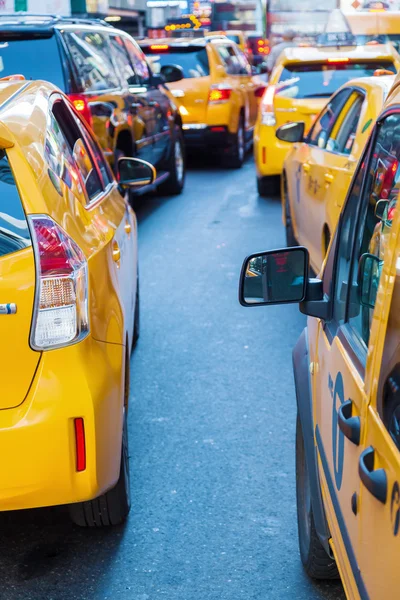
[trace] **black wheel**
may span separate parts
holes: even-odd
[[[273,176],[267,176],[263,177],[257,178],[257,189],[259,196],[264,197],[274,197],[279,195],[280,185],[280,178]]]
[[[317,579],[337,579],[339,576],[335,561],[326,552],[319,539],[315,528],[311,500],[311,492],[304,447],[303,435],[299,415],[297,415],[296,432],[296,487],[298,530],[300,557],[306,572],[310,577]]]
[[[184,187],[186,171],[186,167],[184,143],[182,131],[180,127],[176,127],[174,137],[172,144],[171,155],[169,159],[169,163],[167,169],[170,174],[169,178],[164,183],[159,186],[158,190],[161,194],[170,195],[177,195],[181,193]]]
[[[292,246],[298,246],[298,242],[294,234],[292,223],[291,211],[286,186],[284,185],[285,211],[285,220],[286,240],[287,246],[291,247]]]
[[[225,161],[226,166],[233,168],[241,168],[244,162],[246,149],[244,119],[242,114],[239,118],[238,128],[228,155],[226,156]]]
[[[137,281],[136,298],[135,303],[134,324],[134,328],[132,344],[132,352],[137,344],[140,334],[140,305],[139,276],[137,276]]]
[[[70,517],[74,523],[82,527],[102,527],[122,524],[126,519],[129,513],[131,505],[130,488],[129,457],[128,441],[127,418],[127,412],[125,408],[124,413],[124,417],[121,452],[121,462],[119,478],[115,487],[99,497],[89,501],[69,505]]]

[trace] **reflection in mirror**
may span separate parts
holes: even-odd
[[[358,284],[360,290],[360,304],[365,307],[372,309],[374,308],[380,279],[382,261],[375,255],[366,253],[361,256],[359,263]]]
[[[140,159],[125,157],[118,159],[118,182],[121,186],[130,187],[141,187],[152,184],[156,177],[156,172],[154,167],[149,163]]]
[[[163,65],[160,70],[160,73],[164,79],[166,83],[170,83],[180,81],[184,78],[184,73],[182,67],[178,65]]]
[[[242,299],[244,303],[250,305],[300,302],[304,299],[308,270],[308,254],[305,248],[296,247],[273,251],[251,256],[246,263],[242,275]]]
[[[385,212],[387,208],[389,201],[385,199],[379,199],[376,204],[375,207],[375,215],[379,220],[383,220]]]

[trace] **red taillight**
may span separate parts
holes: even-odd
[[[232,92],[232,89],[228,87],[212,87],[209,92],[209,100],[208,98],[209,103],[218,103],[225,102],[229,100]]]
[[[82,116],[86,121],[88,125],[92,128],[93,124],[92,114],[87,99],[84,95],[80,94],[69,94],[68,96],[70,100],[75,108]]]
[[[262,98],[266,89],[266,87],[265,86],[261,86],[257,88],[254,93],[255,93],[255,97],[260,98]]]
[[[34,215],[29,217],[29,221],[34,248],[37,275],[36,286],[35,311],[31,334],[31,345],[34,349],[43,350],[67,345],[78,341],[86,337],[89,331],[88,312],[88,284],[87,261],[82,251],[79,247],[53,219],[45,215]]]
[[[261,102],[261,121],[263,125],[274,126],[276,123],[274,107],[274,100],[276,89],[276,85],[269,85],[266,89]]]
[[[84,418],[74,418],[75,435],[76,457],[76,471],[80,472],[86,470],[86,454],[85,439]]]
[[[210,131],[215,132],[225,132],[226,130],[224,126],[211,126],[210,129]]]

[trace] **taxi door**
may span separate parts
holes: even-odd
[[[316,238],[315,225],[323,220],[324,214],[325,187],[321,187],[320,176],[321,165],[325,164],[325,148],[329,135],[336,120],[347,100],[351,92],[346,89],[341,91],[332,98],[322,112],[312,128],[305,142],[306,149],[302,149],[302,162],[297,174],[297,200],[294,214],[297,227],[296,233],[299,243],[304,244],[310,250],[311,263],[314,269],[318,271],[318,262],[312,259],[321,255],[320,248],[320,237]]]
[[[318,337],[318,363],[315,367],[316,428],[315,432],[321,480],[334,551],[348,598],[391,598],[390,594],[382,594],[377,582],[384,586],[383,563],[382,552],[389,566],[389,556],[383,547],[381,533],[384,523],[382,474],[380,470],[383,460],[382,445],[377,445],[383,428],[373,429],[370,403],[370,384],[377,379],[375,370],[379,331],[381,324],[382,306],[373,307],[382,267],[381,257],[372,255],[374,239],[382,223],[375,214],[375,207],[381,183],[377,170],[378,161],[393,150],[393,137],[390,133],[397,125],[390,116],[378,127],[365,153],[349,194],[325,267],[326,291],[333,299],[333,317],[328,323],[320,322]],[[379,299],[384,302],[387,290],[381,288],[391,279],[387,276],[382,280]],[[395,178],[392,178],[392,188],[388,188],[389,196],[395,187]],[[374,492],[374,498],[369,490],[365,500],[365,487]],[[391,253],[384,253],[387,261]],[[373,574],[368,570],[373,563]],[[366,257],[373,262],[364,263]]]
[[[258,77],[254,77],[252,73],[252,68],[247,58],[240,48],[235,48],[236,52],[238,55],[242,70],[241,83],[246,87],[242,88],[245,90],[247,97],[247,101],[249,109],[249,128],[254,128],[257,119],[260,94],[260,89],[265,89],[265,83],[263,86]]]
[[[376,599],[397,598],[400,585],[400,573],[397,563],[400,539],[400,341],[400,232],[399,210],[395,207],[390,224],[386,220],[386,234],[381,233],[380,248],[377,252],[380,260],[384,253],[384,261],[377,262],[378,276],[381,271],[379,290],[371,300],[371,305],[375,305],[373,316],[375,330],[371,334],[371,346],[376,348],[375,360],[371,360],[371,372],[369,380],[370,402],[368,409],[365,438],[358,465],[361,488],[358,505],[359,513],[361,554],[359,565],[364,585],[369,597]],[[385,146],[376,149],[377,159],[382,158],[384,151],[398,157],[400,152],[400,140],[385,141],[382,135]],[[388,117],[382,126],[382,130],[391,133],[400,127],[400,113]],[[398,202],[400,170],[397,162],[397,171],[389,197],[393,199],[392,206]],[[380,187],[380,176],[375,172],[375,179]]]

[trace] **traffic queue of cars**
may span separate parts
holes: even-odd
[[[397,206],[400,189],[400,75],[393,75],[399,65],[397,51],[374,44],[357,50],[330,48],[332,59],[321,69],[319,85],[307,87],[311,102],[297,101],[303,74],[315,72],[314,65],[302,65],[288,78],[286,104],[280,105],[279,72],[272,73],[271,84],[264,95],[255,150],[258,173],[264,177],[262,139],[272,164],[282,148],[281,160],[273,172],[282,173],[282,211],[289,247],[252,254],[244,260],[239,283],[239,302],[244,306],[297,303],[308,322],[292,354],[297,402],[296,448],[296,483],[299,547],[302,563],[308,575],[317,579],[333,579],[340,576],[348,599],[376,599],[397,598],[400,578],[396,564],[400,530],[400,273],[400,216]],[[343,60],[336,89],[315,120],[308,116],[317,110],[313,100],[332,79],[325,76],[340,56]],[[277,68],[284,72],[284,61],[296,54],[297,48],[284,53]],[[354,75],[368,75],[343,82],[343,65]],[[295,113],[278,123],[280,109]],[[360,51],[359,67],[353,68],[350,60]]]

